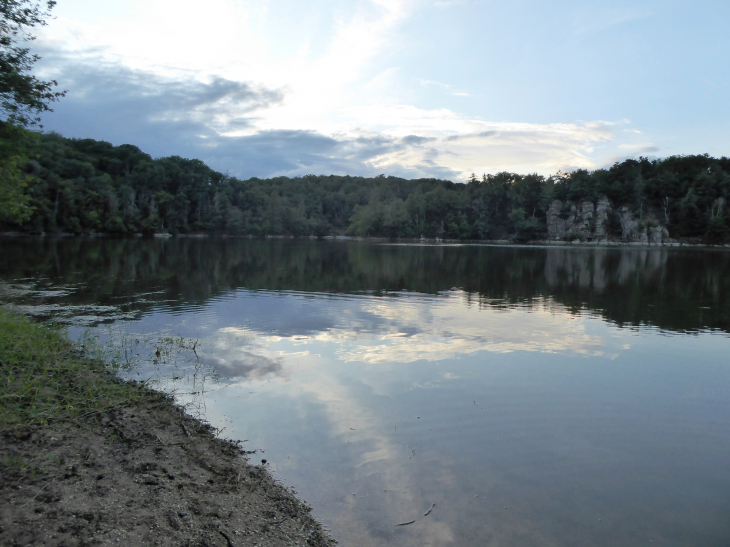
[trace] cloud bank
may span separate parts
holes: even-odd
[[[207,22],[185,18],[167,22],[181,31],[162,44],[159,37],[138,30],[132,43],[113,21],[105,27],[62,18],[38,40],[42,76],[55,78],[69,94],[44,119],[45,128],[69,137],[102,139],[117,144],[134,144],[155,157],[174,155],[200,159],[215,169],[242,178],[309,174],[392,175],[410,178],[433,177],[464,181],[472,171],[478,174],[505,171],[548,174],[578,168],[593,169],[631,148],[627,121],[574,121],[566,123],[537,123],[489,121],[444,108],[424,108],[388,94],[398,67],[373,68],[373,64],[393,42],[393,33],[416,9],[414,2],[361,1],[333,22],[326,45],[318,55],[311,54],[308,41],[286,54],[275,54],[268,38],[254,29],[255,9],[217,0],[217,19],[235,20],[245,27],[222,42],[201,43],[192,51],[185,29],[204,28]],[[417,87],[436,87],[461,96],[470,95],[449,84],[421,78]],[[153,14],[139,24],[153,24]],[[206,55],[210,56],[211,66],[205,64]],[[236,54],[242,49],[253,54]],[[645,144],[641,150],[655,149]]]

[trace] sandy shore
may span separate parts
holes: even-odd
[[[264,465],[252,465],[250,458],[237,444],[217,439],[206,425],[187,416],[167,399],[159,398],[141,405],[116,410],[79,424],[56,424],[39,428],[7,432],[0,440],[0,451],[6,459],[0,483],[0,546],[35,545],[74,546],[116,543],[123,545],[226,546],[277,546],[290,545],[329,546],[335,543],[312,516],[310,508],[271,476]]]
[[[273,479],[259,453],[244,450],[240,443],[218,439],[210,425],[189,416],[167,395],[138,384],[119,380],[102,362],[87,359],[61,333],[0,311],[0,546],[85,546],[115,544],[130,546],[295,546],[328,547],[336,544],[297,494]]]

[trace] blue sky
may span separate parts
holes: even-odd
[[[596,169],[627,157],[704,153],[727,155],[730,142],[730,4],[726,1],[620,1],[360,0],[258,1],[236,0],[59,0],[53,21],[40,31],[34,47],[41,56],[40,75],[55,78],[69,93],[44,120],[44,127],[67,136],[103,139],[116,144],[133,143],[154,156],[178,155],[201,159],[216,169],[239,177],[314,174],[430,176],[462,181],[471,173],[493,173],[504,170],[548,174],[578,168]]]

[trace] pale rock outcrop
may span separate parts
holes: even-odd
[[[631,211],[625,206],[620,208],[619,213],[619,217],[621,225],[622,235],[622,239],[629,241],[636,241],[639,234],[639,222],[634,217]]]
[[[577,205],[571,205],[570,211],[562,219],[564,207],[563,201],[553,200],[547,212],[547,226],[548,240],[562,240],[569,236],[582,241],[605,238],[606,232],[605,226],[611,206],[607,198],[602,197],[596,206],[591,202],[586,200]]]
[[[574,232],[579,236],[581,240],[584,240],[592,238],[591,227],[591,221],[593,218],[595,209],[593,203],[589,201],[583,201],[580,205],[579,213],[576,217]]]
[[[558,200],[554,200],[548,209],[547,214],[547,229],[548,239],[553,240],[559,240],[564,238],[566,234],[565,220],[559,217],[562,211],[563,205],[562,201]]]
[[[608,215],[611,210],[611,204],[606,196],[602,196],[597,202],[595,218],[595,227],[594,234],[595,238],[600,239],[604,238],[606,235],[608,219]]]
[[[659,226],[649,227],[649,243],[654,244],[662,244],[663,232],[667,231],[666,228]]]
[[[553,200],[547,212],[547,234],[549,240],[558,241],[569,239],[576,243],[581,242],[608,243],[608,237],[619,234],[609,234],[609,219],[614,210],[607,196],[601,196],[596,204],[587,200],[571,205],[570,210],[566,211],[563,201]],[[621,237],[623,241],[640,245],[645,244],[660,245],[669,238],[669,233],[649,210],[645,217],[646,223],[636,218],[634,214],[627,206],[622,206],[617,212],[621,227]]]

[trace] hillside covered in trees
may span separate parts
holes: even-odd
[[[23,222],[3,221],[0,229],[38,233],[66,232],[79,233],[99,232],[122,235],[140,233],[321,236],[343,235],[414,238],[535,240],[546,238],[548,211],[568,219],[582,203],[607,199],[612,205],[605,217],[605,238],[625,239],[619,208],[640,226],[657,222],[674,238],[715,243],[730,240],[730,217],[725,203],[730,197],[730,159],[705,156],[680,156],[659,160],[626,160],[607,169],[562,173],[549,177],[508,173],[471,177],[466,184],[434,179],[409,180],[382,175],[374,178],[329,175],[240,180],[212,170],[201,161],[174,156],[154,159],[133,145],[116,146],[91,139],[69,139],[56,134],[29,133],[10,150],[4,146],[2,161],[25,180]]]

